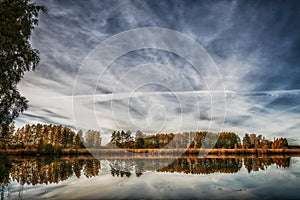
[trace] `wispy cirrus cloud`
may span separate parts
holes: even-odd
[[[223,130],[235,131],[241,135],[247,132],[259,132],[268,137],[277,136],[300,139],[297,119],[300,113],[298,108],[300,83],[299,28],[299,3],[295,1],[284,3],[277,1],[269,2],[251,1],[197,1],[193,2],[175,1],[93,1],[78,2],[53,0],[44,3],[48,10],[48,14],[41,14],[39,25],[34,31],[31,42],[40,52],[41,61],[36,71],[27,73],[19,87],[21,91],[30,101],[30,108],[17,119],[18,126],[28,123],[59,123],[76,128],[72,104],[72,96],[75,79],[80,82],[82,95],[76,96],[76,109],[91,113],[95,118],[82,121],[83,128],[102,128],[104,137],[109,137],[110,130],[118,128],[131,129],[143,129],[147,132],[164,131],[181,131],[223,126]],[[91,51],[106,39],[123,31],[141,27],[161,27],[181,32],[195,40],[206,50],[216,64],[224,85],[226,102],[225,123],[220,125],[223,115],[224,94],[221,99],[214,96],[215,110],[212,114],[210,93],[204,91],[215,92],[214,88],[207,88],[207,80],[214,86],[219,82],[218,76],[204,67],[200,74],[183,58],[173,53],[155,49],[142,49],[128,53],[113,61],[99,83],[92,82],[97,78],[93,70],[87,71],[80,80],[76,78],[82,64]],[[97,71],[99,65],[95,61],[94,66]],[[146,81],[150,84],[143,85]]]

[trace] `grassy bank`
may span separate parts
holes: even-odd
[[[124,155],[124,156],[133,154],[156,155],[166,155],[164,156],[173,155],[183,155],[181,154],[191,155],[196,154],[205,155],[209,154],[210,155],[283,155],[287,154],[296,155],[300,155],[300,149],[62,149],[58,152],[44,153],[39,152],[38,149],[16,149],[14,150],[0,150],[0,153],[6,153],[10,155],[50,155],[48,154],[55,155],[87,155],[91,154],[96,155]]]

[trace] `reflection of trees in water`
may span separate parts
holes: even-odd
[[[100,161],[96,159],[92,159],[94,160],[84,160],[83,169],[84,167],[83,172],[84,170],[84,175],[88,178],[92,177],[97,176],[99,175],[99,171],[101,167]]]
[[[219,172],[222,173],[236,173],[242,168],[244,159],[244,166],[249,172],[253,170],[253,171],[264,170],[269,166],[273,164],[280,167],[288,167],[290,162],[290,158],[207,158],[187,157],[179,158],[172,162],[171,160],[166,158],[162,159],[115,159],[110,161],[111,172],[112,176],[122,176],[130,177],[132,173],[135,173],[137,177],[141,176],[144,171],[149,171],[168,172],[172,173],[174,172],[190,174],[207,174]]]
[[[65,180],[72,176],[73,174],[79,178],[83,174],[88,177],[98,176],[101,166],[99,160],[95,159],[78,159],[76,158],[58,159],[41,157],[37,158],[27,158],[29,159],[15,157],[10,159],[7,155],[0,154],[0,186],[1,200],[3,200],[6,192],[9,198],[9,194],[8,185],[11,180],[16,181],[20,184],[19,198],[22,199],[23,185],[26,184],[30,185],[43,184],[57,183]]]
[[[111,175],[114,176],[119,176],[123,177],[125,175],[126,177],[130,177],[131,175],[132,170],[133,172],[133,165],[130,163],[124,161],[120,161],[116,160],[110,163],[111,171]]]
[[[145,160],[148,164],[150,160],[148,158],[147,160],[143,159],[131,159],[129,160],[114,160],[110,162],[111,171],[111,175],[114,176],[119,176],[123,177],[125,175],[126,177],[130,177],[132,173],[135,173],[137,177],[140,177],[142,174],[144,170]]]
[[[5,198],[4,197],[5,189],[8,184],[10,180],[9,175],[10,166],[8,157],[9,156],[0,154],[0,186],[1,200]]]
[[[0,180],[1,186],[3,185],[7,185],[9,182],[9,171],[10,167],[9,160],[7,155],[1,155],[0,153]]]
[[[1,200],[3,200],[6,192],[9,198],[9,194],[8,185],[10,181],[10,176],[13,181],[17,181],[20,185],[19,198],[22,199],[23,185],[26,184],[30,185],[43,184],[57,183],[65,180],[72,176],[73,174],[79,178],[83,172],[84,175],[89,178],[98,175],[101,167],[99,160],[95,159],[78,159],[76,158],[58,159],[41,157],[37,158],[27,158],[29,159],[13,157],[15,158],[10,158],[6,155],[0,155],[0,186]]]
[[[121,176],[126,175],[128,178],[133,172],[138,177],[140,177],[144,171],[155,171],[160,168],[164,166],[166,166],[174,160],[175,159],[167,158],[158,159],[142,158],[131,158],[127,159],[113,159],[109,160],[110,162],[111,172],[112,176]]]
[[[182,157],[175,160],[171,158],[140,158],[118,159],[109,159],[110,163],[111,171],[112,176],[129,177],[134,174],[138,177],[142,175],[144,171],[173,172],[197,174],[206,174],[218,172],[225,173],[237,173],[241,168],[243,163],[248,172],[262,170],[273,164],[279,167],[289,167],[290,162],[290,158],[278,158],[274,157],[270,158],[209,158],[187,157]],[[74,175],[79,178],[82,174],[89,178],[98,175],[101,167],[100,161],[96,159],[82,159],[76,158],[58,159],[41,157],[37,158],[18,158],[16,157],[9,160],[7,156],[0,156],[0,173],[1,193],[3,194],[5,188],[10,181],[10,177],[22,185],[27,184],[32,184],[30,185],[57,183],[65,180]]]
[[[21,184],[21,185],[26,184],[30,185],[43,184],[57,183],[63,181],[67,179],[74,174],[78,177],[82,176],[81,175],[81,170],[83,170],[84,175],[89,178],[90,177],[97,176],[101,167],[100,165],[100,161],[96,159],[89,160],[81,159],[68,159],[64,160],[60,159],[54,159],[38,158],[36,159],[16,159],[10,162],[11,163],[10,172],[11,178]]]
[[[142,159],[120,160],[115,160],[110,163],[111,169],[111,174],[114,176],[123,176],[124,174],[129,177],[133,171],[138,177],[141,176],[143,171],[173,172],[180,172],[196,174],[207,174],[216,172],[229,173],[234,173],[238,171],[242,166],[242,159],[230,158],[223,159],[219,158],[211,159],[213,158],[180,158],[169,164],[171,159]],[[160,167],[165,166],[167,167]]]
[[[236,173],[241,169],[242,165],[242,160],[244,160],[244,167],[248,170],[249,174],[252,170],[255,171],[267,169],[266,168],[271,165],[274,164],[279,167],[289,167],[290,158],[278,158],[273,158],[180,158],[166,167],[162,168],[156,171],[163,172],[179,172],[195,174],[208,174],[217,172],[226,173]]]
[[[157,171],[162,172],[182,172],[188,174],[188,173],[195,174],[208,174],[217,172],[226,173],[235,173],[239,171],[242,166],[242,159],[240,158],[180,158],[166,167],[157,170]]]
[[[289,167],[290,163],[290,158],[279,158],[273,157],[275,158],[244,158],[244,165],[246,169],[247,169],[250,174],[251,171],[255,171],[264,170],[266,169],[273,164],[274,164],[279,167]]]

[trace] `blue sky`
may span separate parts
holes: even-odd
[[[21,93],[29,99],[29,109],[16,120],[17,127],[29,123],[43,123],[62,124],[75,129],[100,129],[104,138],[108,138],[113,129],[122,129],[141,130],[148,133],[165,132],[177,132],[197,130],[234,131],[241,136],[245,133],[260,133],[270,139],[281,136],[300,142],[300,107],[299,103],[300,91],[300,3],[296,1],[216,1],[120,1],[58,1],[50,0],[42,2],[47,8],[48,12],[40,15],[38,27],[34,30],[31,40],[33,47],[39,50],[41,62],[35,71],[27,73],[19,86]],[[201,68],[196,68],[183,57],[173,52],[152,48],[139,49],[120,56],[106,68],[101,67],[101,45],[115,35],[135,28],[156,27],[178,32],[197,42],[204,52],[200,57],[184,43],[179,44],[176,38],[165,39],[151,38],[154,43],[182,47],[181,51],[193,59],[203,62]],[[141,44],[143,36],[136,35],[135,43]],[[99,77],[99,72],[103,72],[103,76]]]

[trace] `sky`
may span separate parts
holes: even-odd
[[[103,0],[73,1],[48,0],[37,2],[46,6],[47,13],[40,13],[38,26],[34,29],[31,39],[32,46],[39,50],[40,62],[35,71],[28,72],[18,86],[20,91],[29,101],[29,108],[16,119],[17,128],[27,124],[61,124],[76,130],[96,129],[101,131],[104,141],[109,139],[112,130],[140,130],[146,133],[195,131],[204,130],[215,132],[232,131],[242,136],[246,133],[254,133],[261,134],[267,138],[280,137],[288,137],[290,143],[300,144],[300,104],[300,1],[291,1],[268,0],[264,1],[248,0],[232,1],[228,0],[198,1],[185,1],[181,0],[165,1],[153,0],[145,1],[131,0],[107,1]]]

